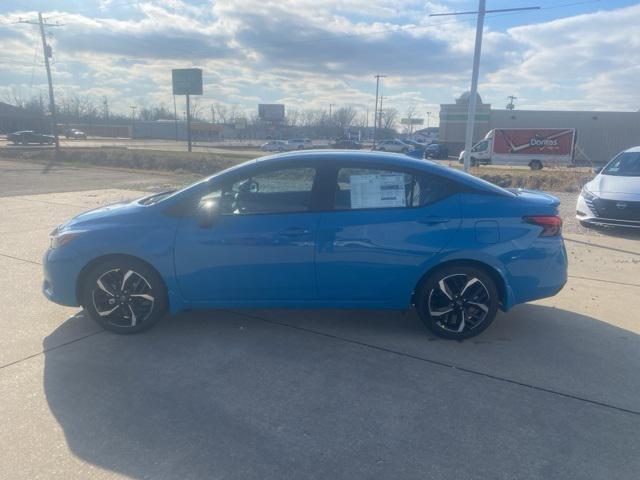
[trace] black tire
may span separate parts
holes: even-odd
[[[471,166],[474,167],[479,167],[480,165],[479,161],[477,159],[473,158],[471,158],[470,161]]]
[[[531,170],[542,170],[543,168],[543,167],[542,163],[538,160],[532,160],[529,165]]]
[[[125,257],[106,259],[93,266],[83,278],[81,288],[82,305],[91,318],[107,330],[121,334],[131,334],[145,331],[157,323],[167,310],[167,297],[165,284],[156,271],[140,260]]]
[[[486,272],[474,266],[468,266],[462,264],[448,266],[438,269],[434,272],[419,285],[416,300],[416,306],[419,316],[426,327],[437,336],[448,339],[460,340],[473,337],[481,333],[494,321],[499,305],[499,293],[494,281]]]

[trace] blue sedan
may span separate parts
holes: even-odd
[[[269,156],[235,166],[178,191],[152,195],[136,201],[104,207],[81,214],[54,230],[44,261],[44,294],[52,301],[69,306],[82,306],[103,328],[120,333],[136,333],[151,327],[168,311],[222,307],[361,308],[406,309],[414,305],[426,327],[439,336],[456,340],[475,336],[489,326],[499,309],[506,311],[516,304],[555,295],[567,280],[567,260],[557,208],[560,201],[544,193],[522,190],[506,190],[462,172],[399,154],[371,152],[307,151]]]

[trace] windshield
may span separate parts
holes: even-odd
[[[603,175],[622,176],[640,176],[640,152],[623,152],[616,157],[606,166],[602,172]]]

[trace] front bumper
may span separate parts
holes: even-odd
[[[51,301],[66,306],[79,306],[76,289],[77,281],[79,275],[82,269],[82,266],[76,253],[68,247],[64,247],[57,249],[49,249],[45,254],[43,260],[43,270],[44,278],[42,287],[42,291],[45,297]]]
[[[581,192],[578,198],[576,209],[576,217],[579,221],[590,225],[599,226],[610,226],[621,227],[640,228],[640,216],[637,220],[630,218],[609,218],[610,216],[605,214],[603,217],[596,209],[593,200],[587,200]]]

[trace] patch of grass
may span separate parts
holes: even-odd
[[[255,153],[239,151],[221,154],[217,153],[195,152],[190,153],[186,152],[117,148],[68,148],[60,150],[57,161],[67,164],[90,165],[151,171],[160,171],[180,173],[192,173],[200,175],[209,175],[239,163],[256,158]],[[51,162],[54,158],[54,151],[49,149],[26,150],[16,149],[5,149],[0,154],[4,158],[19,160],[20,159],[42,162]]]
[[[580,191],[583,185],[594,178],[594,174],[588,172],[568,169],[551,169],[539,171],[496,169],[482,168],[476,168],[471,170],[472,174],[497,185],[506,188],[522,188],[536,190],[574,192]]]

